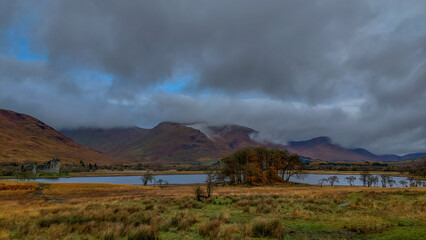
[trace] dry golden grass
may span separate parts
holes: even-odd
[[[217,188],[212,198],[202,202],[195,201],[193,196],[196,185],[170,185],[163,189],[158,187],[146,186],[103,184],[48,184],[37,190],[39,183],[30,182],[0,181],[0,239],[20,239],[26,236],[43,236],[49,239],[66,239],[72,232],[77,238],[114,239],[122,237],[135,238],[142,237],[168,239],[203,237],[214,239],[234,239],[264,237],[282,238],[283,234],[297,239],[301,233],[295,230],[288,229],[291,222],[296,230],[301,227],[314,229],[310,231],[321,237],[329,233],[322,230],[356,234],[362,238],[371,234],[391,234],[394,229],[406,229],[414,227],[420,232],[426,219],[426,188],[373,188],[351,187],[295,187],[290,185],[254,187],[232,186]],[[337,207],[342,202],[349,202],[348,207]],[[48,200],[39,195],[39,191],[52,199]],[[300,235],[302,239],[311,235]],[[55,202],[55,198],[63,201]]]

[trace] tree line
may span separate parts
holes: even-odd
[[[392,176],[382,174],[381,176],[373,175],[368,171],[362,171],[358,179],[362,184],[363,187],[377,187],[381,185],[381,187],[393,187],[396,183]],[[420,187],[425,185],[421,180],[416,180],[410,177],[405,180],[401,180],[397,182],[403,187]],[[339,178],[336,176],[331,176],[329,177],[320,179],[318,184],[322,187],[324,183],[329,183],[333,187],[335,183],[339,183]],[[357,179],[355,176],[349,176],[344,179],[350,186],[354,186],[354,184]]]

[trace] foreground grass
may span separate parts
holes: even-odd
[[[0,239],[270,239],[423,239],[426,234],[426,188],[394,189],[365,188],[357,187],[309,187],[289,185],[272,187],[221,187],[216,190],[214,197],[203,202],[195,202],[192,195],[196,185],[169,186],[163,189],[147,186],[112,185],[106,184],[52,184],[41,187],[36,183],[0,181]],[[39,193],[49,197],[44,199]]]

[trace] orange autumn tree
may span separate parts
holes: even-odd
[[[303,169],[303,165],[298,155],[294,154],[289,154],[287,150],[271,149],[263,147],[248,147],[237,151],[230,155],[223,157],[221,161],[221,176],[232,184],[248,184],[252,185],[275,184],[289,181],[290,178],[295,175],[300,174]]]

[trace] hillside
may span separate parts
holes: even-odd
[[[146,135],[136,141],[130,142],[126,151],[126,153],[131,155],[135,161],[154,162],[185,163],[192,163],[200,161],[207,161],[220,158],[227,150],[216,144],[216,143],[200,131],[183,125],[167,122],[159,124],[155,127],[147,132]]]
[[[41,121],[28,115],[23,114],[7,110],[0,109],[0,162],[23,162],[28,161],[43,162],[51,160],[54,157],[58,157],[62,163],[77,163],[80,161],[96,163],[112,163],[114,160],[93,151],[76,143],[72,140]]]
[[[135,159],[139,159],[139,156],[132,155],[128,150],[134,147],[134,143],[142,141],[144,136],[149,130],[137,127],[130,127],[126,128],[95,129],[89,128],[83,128],[72,130],[65,129],[60,132],[82,145],[88,147],[93,150],[123,162],[131,162]]]

